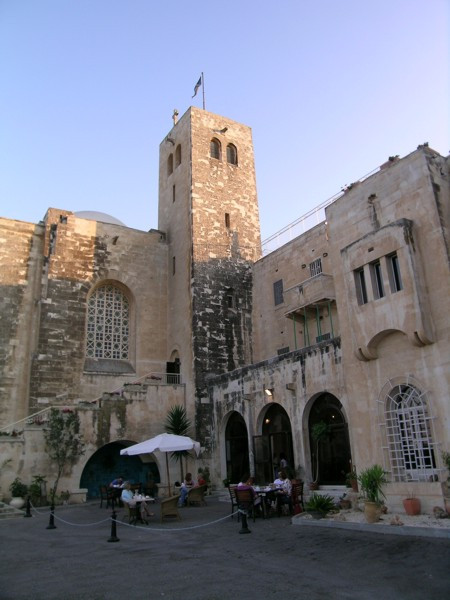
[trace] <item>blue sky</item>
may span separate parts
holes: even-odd
[[[182,114],[192,104],[201,108],[201,93],[192,101],[193,86],[204,71],[207,109],[253,127],[262,237],[267,238],[395,154],[403,156],[425,141],[445,156],[449,150],[449,2],[445,0],[278,0],[228,0],[225,4],[208,1],[106,0],[0,0],[0,215],[24,221],[39,222],[49,206],[76,211],[93,210],[110,213],[131,227],[147,230],[157,227],[158,161],[159,144],[171,127],[174,107]]]

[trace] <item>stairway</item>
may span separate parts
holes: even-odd
[[[7,519],[23,517],[25,513],[25,511],[20,509],[17,509],[13,507],[8,504],[1,502],[0,503],[0,519]]]

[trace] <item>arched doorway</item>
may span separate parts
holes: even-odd
[[[160,483],[160,476],[157,464],[148,456],[121,456],[119,451],[130,443],[117,442],[113,442],[104,446],[98,450],[90,457],[85,466],[82,473],[80,483],[80,487],[88,489],[87,498],[94,498],[99,497],[99,485],[107,485],[115,478],[122,474],[124,479],[133,483],[139,483],[146,484],[149,479],[153,479],[156,483]]]
[[[248,439],[247,426],[242,416],[238,412],[233,412],[230,417],[227,423],[225,433],[226,457],[227,479],[232,483],[238,483],[243,475],[249,472],[249,462]]]
[[[314,425],[320,422],[328,424],[328,433],[320,443],[318,452],[319,458],[319,483],[323,485],[345,485],[346,474],[351,470],[351,455],[348,432],[348,427],[342,409],[342,405],[338,399],[331,394],[325,393],[318,397],[311,408],[308,424],[312,463],[315,464],[316,458],[316,445],[312,439],[311,432]]]
[[[291,426],[289,416],[283,407],[278,404],[271,404],[265,413],[261,429],[263,434],[253,437],[255,462],[255,478],[258,483],[266,483],[274,481],[279,469],[280,459],[284,457],[288,464],[288,476],[294,477],[294,464]]]

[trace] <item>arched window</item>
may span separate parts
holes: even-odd
[[[178,167],[181,163],[181,145],[178,145],[176,149],[175,156],[175,166]]]
[[[173,172],[173,154],[170,154],[168,158],[167,165],[167,170],[168,176],[172,174]]]
[[[213,138],[210,143],[210,154],[211,158],[214,158],[220,160],[221,158],[221,145],[219,141],[215,138]]]
[[[433,440],[431,430],[431,418],[429,414],[426,397],[416,386],[409,384],[399,384],[391,388],[385,400],[385,429],[387,441],[390,470],[394,481],[433,481],[437,476]]]
[[[227,147],[227,162],[230,164],[237,165],[237,151],[236,147],[232,144],[228,144]]]
[[[127,298],[120,289],[112,284],[106,284],[95,289],[88,299],[86,347],[86,358],[128,360],[129,356],[129,303]]]

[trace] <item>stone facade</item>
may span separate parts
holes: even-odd
[[[251,129],[218,115],[190,107],[160,144],[158,230],[136,231],[105,219],[82,218],[69,211],[51,208],[39,225],[1,219],[0,224],[1,294],[0,363],[0,426],[11,435],[0,435],[1,455],[12,460],[0,473],[4,493],[16,474],[26,481],[37,472],[52,477],[41,433],[50,405],[78,409],[87,450],[60,484],[74,492],[86,486],[93,496],[98,479],[128,466],[118,460],[120,448],[162,432],[169,407],[184,405],[204,451],[198,464],[209,466],[214,484],[246,467],[260,479],[272,479],[283,453],[288,459],[292,473],[342,494],[346,471],[381,462],[389,473],[388,502],[394,507],[411,490],[420,496],[425,510],[442,501],[443,468],[440,451],[450,450],[449,245],[450,209],[449,162],[424,145],[402,160],[390,159],[373,176],[353,184],[326,209],[326,220],[262,258]],[[320,451],[313,445],[313,424],[326,420],[330,435]],[[142,459],[142,470],[152,460],[165,484],[165,458],[157,453]],[[109,320],[102,322],[105,302],[109,302]],[[173,464],[171,477],[178,478],[178,466]],[[130,476],[139,475],[139,460]]]

